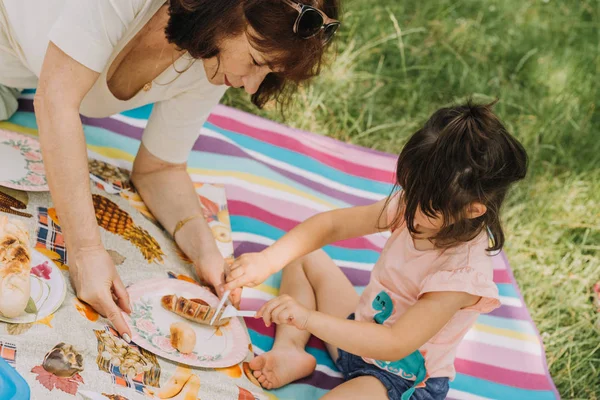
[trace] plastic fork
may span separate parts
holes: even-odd
[[[219,321],[227,318],[238,317],[253,317],[255,316],[257,312],[255,311],[247,310],[249,311],[242,311],[238,310],[234,307],[231,305],[227,305],[226,307],[219,318]]]
[[[232,291],[228,290],[224,292],[222,297],[215,311],[215,313],[210,322],[211,327],[212,326],[216,320],[217,317],[221,311],[225,303],[228,299],[230,295],[231,292]]]

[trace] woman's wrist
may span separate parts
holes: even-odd
[[[208,229],[204,229],[204,225],[208,228],[208,225],[203,217],[190,220],[179,229],[175,238],[176,243],[180,248],[196,266],[212,263],[217,259],[224,259],[215,242],[212,232]]]

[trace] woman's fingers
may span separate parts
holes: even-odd
[[[126,341],[129,342],[131,337],[131,333],[127,324],[122,314],[122,311],[112,299],[112,295],[108,294],[99,299],[100,303],[96,306],[94,308],[99,311],[110,321],[113,326]]]
[[[131,308],[129,295],[123,283],[118,276],[113,283],[113,291],[117,298],[116,302],[119,307],[124,311],[129,314],[132,312]]]

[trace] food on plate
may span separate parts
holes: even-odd
[[[179,322],[171,324],[170,328],[171,338],[171,342],[172,346],[182,353],[187,354],[191,353],[193,351],[196,344],[196,336],[195,332],[191,326],[187,323],[183,322]]]
[[[30,261],[29,233],[27,228],[21,221],[10,219],[5,216],[0,216],[0,314],[6,317],[11,318],[17,317],[24,313],[30,298],[30,272],[31,268]]]
[[[211,307],[204,301],[200,299],[188,299],[184,297],[180,297],[175,295],[166,295],[161,298],[161,303],[164,308],[174,313],[191,321],[202,324],[209,325],[212,318],[215,312],[215,308]],[[219,318],[216,318],[214,325],[219,326],[227,322],[228,321],[220,321]],[[225,309],[223,308],[221,312]]]

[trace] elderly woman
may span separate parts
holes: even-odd
[[[130,311],[128,295],[112,261],[102,244],[93,209],[88,175],[85,139],[79,115],[103,117],[155,102],[133,166],[132,180],[148,207],[194,263],[196,274],[218,290],[222,283],[225,263],[214,242],[186,168],[187,157],[211,108],[218,102],[228,86],[245,89],[259,108],[271,99],[282,101],[296,85],[318,73],[325,47],[339,26],[336,0],[304,0],[308,5],[289,0],[1,0],[0,5],[0,119],[7,119],[16,110],[16,97],[22,88],[37,88],[34,103],[48,182],[70,253],[70,275],[77,295],[107,317],[127,340],[129,332],[120,310]]]

